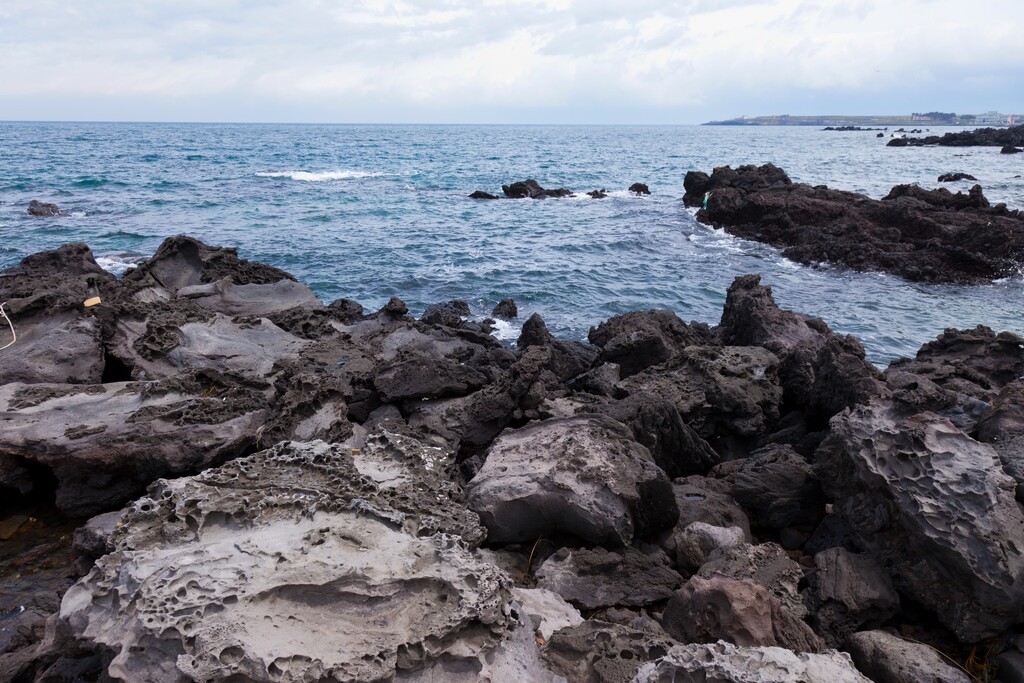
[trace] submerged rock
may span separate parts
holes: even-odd
[[[27,210],[28,215],[46,217],[55,216],[60,214],[60,210],[57,204],[41,202],[37,200],[31,200]]]
[[[528,179],[527,180],[514,182],[508,185],[503,185],[502,190],[506,197],[517,199],[522,198],[540,199],[573,196],[573,193],[569,190],[564,188],[552,189],[546,189],[540,186],[536,180]]]
[[[940,182],[954,182],[964,180],[977,181],[977,178],[969,174],[961,172],[957,172],[955,173],[948,173],[938,176],[937,181]]]
[[[632,185],[628,188],[630,192],[639,195],[650,195],[651,193],[647,185],[646,184],[637,182]]]

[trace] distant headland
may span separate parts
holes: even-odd
[[[881,115],[859,116],[829,115],[793,116],[787,114],[751,117],[743,116],[727,120],[707,122],[701,125],[746,126],[902,126],[910,125],[958,126],[1010,126],[1024,122],[1024,114],[1007,114],[991,111],[981,114],[960,114],[941,112],[913,113],[909,115]]]

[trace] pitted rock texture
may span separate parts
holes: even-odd
[[[576,626],[562,629],[554,633],[544,646],[543,657],[553,671],[563,676],[570,682],[605,683],[624,683],[632,680],[641,664],[663,657],[677,643],[657,626],[641,629],[593,618]]]
[[[998,455],[991,447],[973,440],[946,420],[927,412],[903,418],[891,407],[875,402],[837,416],[832,423],[832,433],[817,452],[816,470],[826,491],[835,501],[836,510],[850,522],[859,542],[890,569],[897,588],[937,612],[939,619],[967,643],[992,636],[1024,618],[1024,516],[1014,499],[1016,482],[1003,472]]]
[[[627,545],[636,537],[650,535],[676,524],[678,513],[671,485],[644,447],[632,440],[630,431],[618,422],[600,416],[584,416],[536,423],[514,431],[506,431],[495,440],[479,473],[468,483],[470,507],[482,517],[491,543],[531,541],[555,533],[566,533],[594,543]]]
[[[740,647],[724,642],[712,644],[692,644],[675,646],[660,660],[642,665],[634,679],[634,683],[791,683],[798,681],[805,683],[872,683],[855,669],[848,654],[832,651],[817,654],[792,652],[778,647]]]
[[[601,348],[601,361],[619,364],[623,379],[650,366],[666,362],[690,345],[706,345],[712,336],[707,326],[694,323],[688,326],[674,312],[667,310],[650,310],[646,311],[635,311],[615,316],[590,329],[588,338],[591,343]]]
[[[758,545],[744,544],[723,546],[711,552],[699,570],[698,575],[705,578],[712,578],[719,575],[739,579],[748,579],[764,587],[789,610],[799,617],[807,615],[807,609],[799,590],[803,575],[801,567],[789,557],[782,547],[774,543],[763,543]]]
[[[482,531],[459,503],[457,488],[439,486],[451,462],[442,450],[400,435],[384,433],[372,436],[359,455],[339,445],[288,443],[189,478],[159,482],[131,508],[113,539],[114,550],[64,596],[60,615],[78,637],[116,652],[109,674],[131,681],[209,680],[236,677],[261,681],[349,680],[373,682],[434,665],[439,660],[463,660],[471,669],[522,623],[512,614],[509,578],[501,570],[474,557],[465,542],[481,539]]]
[[[621,555],[601,548],[561,549],[546,560],[536,572],[538,586],[552,591],[568,601],[588,610],[617,606],[642,606],[667,600],[683,582],[682,578],[670,565],[668,557],[656,546],[643,551],[628,546]]]

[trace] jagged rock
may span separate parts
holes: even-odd
[[[978,179],[969,174],[961,172],[957,172],[955,173],[948,173],[940,175],[937,180],[939,182],[954,182],[963,180],[976,181]]]
[[[832,433],[817,451],[815,468],[826,492],[835,500],[835,509],[850,522],[859,544],[889,567],[897,588],[937,613],[940,621],[968,643],[995,635],[1024,616],[1024,515],[1014,500],[1016,483],[1002,471],[996,451],[958,431],[949,421],[927,412],[905,417],[884,403],[874,402],[839,415],[832,422]]]
[[[619,364],[623,378],[633,375],[647,367],[665,362],[682,352],[687,346],[704,345],[711,341],[711,334],[707,326],[694,323],[688,326],[670,310],[651,310],[647,311],[635,311],[615,316],[590,329],[588,336],[590,343],[601,348],[601,361]]]
[[[682,577],[669,566],[669,560],[659,548],[646,552],[628,546],[621,554],[599,548],[561,549],[548,558],[538,569],[535,575],[539,587],[553,591],[566,600],[587,610],[618,606],[644,606],[668,599],[683,582]]]
[[[812,465],[796,453],[791,447],[774,445],[757,450],[742,463],[734,477],[733,495],[736,500],[748,513],[750,520],[755,526],[777,529],[784,527],[803,525],[816,525],[824,515],[826,501],[819,484],[813,475]]]
[[[712,644],[698,644],[678,645],[672,648],[666,656],[657,661],[645,664],[639,669],[632,683],[791,683],[798,680],[807,683],[871,683],[859,673],[846,653],[830,651],[819,654],[799,653],[776,647],[740,647],[724,642]]]
[[[702,522],[693,522],[687,526],[675,539],[676,564],[682,569],[692,572],[698,570],[709,558],[714,551],[723,548],[741,545],[748,540],[742,528],[734,526],[730,527],[713,526]]]
[[[893,587],[890,579],[882,567],[869,556],[852,553],[843,548],[832,548],[814,555],[815,570],[810,577],[810,600],[812,604],[812,621],[818,634],[822,636],[830,646],[841,647],[848,636],[861,628],[881,625],[899,611],[899,598]]]
[[[493,317],[508,320],[515,319],[518,315],[518,309],[515,301],[510,298],[500,300],[493,309],[491,314]]]
[[[708,579],[695,575],[668,601],[661,621],[669,634],[683,642],[712,642],[723,640],[745,647],[764,646],[777,646],[800,652],[818,652],[824,649],[824,643],[806,624],[788,610],[762,586],[752,581],[716,575]]]
[[[480,199],[499,199],[499,197],[495,195],[483,191],[475,191],[469,195],[469,198]]]
[[[110,665],[110,675],[128,680],[221,679],[237,676],[253,680],[305,680],[310,677],[370,681],[393,677],[403,680],[433,680],[460,669],[480,671],[496,651],[515,652],[515,634],[526,630],[512,608],[509,578],[498,569],[473,557],[467,545],[484,537],[475,517],[461,506],[459,488],[450,482],[451,454],[413,438],[384,432],[370,437],[359,456],[338,445],[289,443],[189,478],[160,482],[133,506],[114,538],[114,551],[100,559],[92,572],[65,594],[60,615],[79,639],[119,652]]]
[[[471,312],[467,303],[462,300],[452,300],[445,303],[428,305],[420,318],[421,322],[428,324],[444,325],[450,327],[456,328],[461,326],[464,317],[469,316]]]
[[[884,631],[876,630],[856,633],[848,639],[846,647],[858,669],[876,683],[918,683],[925,680],[931,683],[971,683],[972,679],[962,670],[952,665],[935,650],[926,644],[907,641]]]
[[[1024,255],[1024,212],[989,206],[979,185],[968,193],[953,194],[944,188],[928,190],[908,185],[897,186],[880,201],[854,193],[792,183],[782,170],[769,164],[760,167],[750,166],[715,168],[712,175],[689,171],[684,182],[686,207],[698,207],[697,220],[722,228],[735,235],[780,247],[786,257],[808,265],[827,261],[858,270],[884,271],[915,281],[970,283],[987,282],[1016,273]],[[703,209],[705,196],[710,199]]]
[[[343,298],[334,301],[328,307],[332,314],[342,323],[349,324],[360,320],[364,314],[364,310],[362,305],[350,299]]]
[[[28,207],[27,212],[29,215],[43,217],[48,217],[55,216],[60,214],[60,210],[57,204],[41,202],[37,200],[31,200]]]
[[[517,341],[518,349],[524,350],[534,346],[543,346],[551,348],[551,359],[548,366],[552,373],[562,382],[572,379],[590,368],[598,356],[599,350],[587,344],[556,339],[549,331],[539,314],[535,313],[524,323],[520,336]]]
[[[608,194],[607,194],[606,190],[603,189],[599,190],[595,190],[585,193],[589,196],[594,199],[600,199],[607,198]]]
[[[379,369],[374,379],[374,383],[383,401],[394,402],[410,399],[439,398],[455,395],[464,395],[486,384],[486,377],[476,370],[452,359],[444,358],[431,358],[429,362],[424,362],[425,358],[417,357],[388,365]]]
[[[112,550],[111,539],[115,530],[121,525],[126,510],[116,510],[92,517],[83,525],[75,530],[73,537],[73,549],[83,574],[87,573],[95,560]]]
[[[790,558],[782,547],[773,543],[763,543],[758,545],[745,544],[720,547],[712,552],[701,566],[697,574],[704,578],[713,578],[719,576],[752,581],[763,587],[790,612],[801,618],[809,613],[799,590],[804,574],[800,566]]]
[[[647,185],[646,184],[637,182],[630,186],[629,189],[630,192],[639,195],[650,195],[651,193]]]
[[[1024,144],[1024,126],[1019,125],[1014,127],[996,128],[988,127],[948,133],[941,136],[928,136],[920,138],[897,138],[891,141],[888,146],[898,147],[911,146],[932,146],[930,145],[961,147],[976,146],[997,146],[1017,144]]]
[[[210,321],[183,323],[176,331],[179,343],[165,355],[176,370],[205,369],[221,372],[232,372],[255,379],[265,379],[283,357],[300,352],[309,343],[287,332],[262,317],[257,324],[241,325],[218,312]]]
[[[770,428],[778,419],[782,393],[777,376],[778,358],[771,352],[759,347],[713,346],[694,346],[687,348],[678,356],[667,363],[649,368],[621,382],[619,386],[630,395],[637,393],[654,394],[673,402],[685,422],[723,456],[735,457],[748,451],[754,437]]]
[[[377,313],[378,317],[399,318],[405,316],[408,312],[408,306],[397,296],[392,296],[389,300]]]
[[[266,415],[267,399],[247,385],[206,370],[150,383],[114,383],[90,386],[10,383],[0,388],[0,458],[34,462],[52,471],[57,483],[56,505],[69,516],[87,516],[122,506],[158,477],[194,471],[242,454],[251,446]]]
[[[629,430],[619,423],[600,416],[581,416],[573,418],[547,421],[503,433],[491,446],[483,467],[469,483],[470,507],[480,515],[488,530],[488,540],[493,543],[530,541],[554,533],[568,533],[593,543],[627,545],[636,537],[644,537],[673,526],[679,516],[670,482],[653,462],[645,448],[632,440]]]
[[[573,196],[572,192],[565,188],[551,189],[546,189],[540,186],[536,180],[528,179],[527,180],[514,182],[508,185],[502,185],[502,191],[506,197],[517,199],[521,198],[542,199],[551,197],[556,198],[560,197]]]
[[[763,347],[774,353],[781,361],[778,372],[787,404],[798,406],[814,420],[823,421],[847,407],[865,402],[885,391],[880,374],[874,366],[865,360],[864,348],[854,338],[835,335],[822,320],[780,309],[774,300],[770,287],[761,285],[759,275],[737,276],[729,289],[720,324],[716,331],[724,344]]]
[[[515,587],[512,591],[512,596],[520,605],[524,614],[532,623],[535,633],[546,641],[550,639],[553,633],[561,629],[575,626],[581,624],[584,620],[578,609],[571,605],[555,592],[542,588],[525,588]]]
[[[573,627],[561,629],[553,634],[543,649],[543,657],[553,671],[563,676],[570,681],[586,681],[592,683],[620,683],[632,680],[638,669],[642,664],[662,657],[677,643],[657,626],[642,630],[604,621],[593,619]]]

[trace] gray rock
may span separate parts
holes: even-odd
[[[628,546],[621,555],[601,548],[562,549],[550,556],[538,569],[535,574],[538,586],[556,593],[566,600],[587,610],[618,606],[643,606],[667,600],[683,582],[682,577],[669,566],[669,560],[661,550],[655,547],[646,552]]]
[[[262,379],[270,375],[276,363],[286,356],[300,351],[309,343],[277,327],[267,319],[260,319],[256,325],[240,325],[218,312],[211,321],[182,324],[178,331],[179,344],[167,354],[167,359],[179,370],[199,368],[236,373]]]
[[[282,279],[275,282],[262,284],[234,284],[229,277],[209,283],[182,287],[177,290],[176,295],[182,298],[190,299],[203,308],[232,317],[237,316],[249,316],[264,317],[295,308],[321,309],[323,305],[307,286],[289,279]]]
[[[650,310],[646,311],[633,311],[613,317],[590,330],[588,338],[591,343],[601,348],[601,359],[605,362],[617,363],[620,367],[623,379],[648,367],[665,362],[677,355],[688,346],[707,344],[711,336],[707,327],[696,324],[687,325],[671,310]]]
[[[884,631],[875,630],[856,633],[850,636],[846,648],[858,669],[876,683],[918,683],[924,681],[931,683],[973,683],[967,674],[944,659],[937,651],[925,644],[908,641]]]
[[[812,465],[795,452],[790,446],[772,445],[755,451],[739,468],[733,479],[734,484],[733,493],[736,500],[748,513],[753,524],[760,527],[777,529],[789,526],[806,525],[816,525],[824,515],[825,499],[820,486],[812,474]]]
[[[523,588],[515,587],[512,591],[513,598],[520,604],[522,611],[531,622],[537,635],[546,641],[550,639],[553,633],[561,629],[575,626],[581,624],[584,620],[578,609],[567,602],[558,594],[543,588]]]
[[[420,319],[423,323],[434,325],[442,325],[455,328],[462,326],[463,318],[469,316],[471,312],[467,303],[462,300],[454,300],[441,304],[434,304],[428,305]]]
[[[381,433],[370,436],[359,456],[339,445],[289,443],[184,479],[159,482],[134,505],[114,537],[114,550],[64,596],[60,614],[78,639],[120,652],[109,666],[110,675],[128,680],[226,679],[233,676],[262,681],[333,677],[352,681],[437,680],[457,671],[491,671],[495,680],[517,669],[510,660],[530,655],[528,631],[514,613],[510,579],[499,569],[474,557],[469,546],[484,537],[475,517],[464,509],[459,488],[451,482],[452,454],[409,436]],[[506,665],[494,669],[496,658]]]
[[[593,619],[573,627],[561,629],[553,634],[543,649],[543,657],[553,671],[563,676],[570,681],[586,681],[592,683],[619,683],[631,680],[642,664],[662,657],[675,645],[675,641],[658,628],[643,630]]]
[[[695,575],[670,599],[663,612],[662,623],[668,633],[682,642],[712,642],[723,640],[742,646],[778,646],[801,652],[818,652],[824,649],[824,642],[811,630],[809,626],[788,610],[762,586],[752,581],[716,575],[709,579]]]
[[[754,545],[747,544],[723,547],[713,551],[698,572],[699,577],[710,578],[719,575],[739,579],[748,579],[764,587],[789,611],[801,618],[807,615],[808,611],[799,591],[799,585],[804,576],[802,568],[788,556],[783,548],[773,543],[765,543]]]
[[[836,510],[850,522],[859,543],[891,571],[897,589],[937,612],[940,621],[968,643],[995,635],[1024,617],[1024,517],[1014,498],[1016,483],[1002,471],[998,456],[990,446],[975,441],[932,412],[903,417],[885,404],[874,402],[838,416],[832,423],[832,433],[817,452],[816,469],[825,489],[835,501]]]
[[[493,317],[508,320],[515,319],[518,315],[518,309],[514,300],[510,298],[506,298],[501,300],[493,309],[491,314]]]
[[[689,476],[673,480],[673,488],[680,513],[680,517],[677,528],[680,532],[693,522],[703,522],[714,526],[725,527],[736,526],[742,529],[747,542],[752,540],[748,518],[745,512],[736,502],[732,494],[732,485],[727,482],[702,476]]]
[[[736,526],[728,527],[713,526],[702,522],[692,522],[675,538],[676,562],[680,568],[691,572],[698,570],[715,550],[745,544],[746,537],[742,529]]]
[[[60,210],[57,204],[41,202],[37,200],[31,200],[28,207],[27,212],[29,215],[43,217],[55,216],[60,214]]]
[[[712,644],[692,644],[675,646],[664,658],[642,665],[632,683],[791,683],[795,681],[806,683],[871,683],[856,670],[847,654],[833,651],[818,654],[796,653],[778,647],[740,647],[724,642]]]
[[[554,533],[568,533],[593,543],[628,544],[635,538],[647,536],[674,525],[679,515],[672,489],[664,474],[652,461],[647,450],[632,440],[629,430],[619,423],[599,416],[582,416],[574,418],[542,422],[501,434],[492,445],[482,468],[469,484],[470,507],[480,515],[488,530],[488,540],[493,543],[530,541]]]
[[[879,626],[897,613],[900,605],[898,596],[887,573],[871,557],[852,553],[842,548],[832,548],[819,553],[814,558],[816,571],[810,575],[810,596],[813,624],[817,633],[823,636],[830,646],[840,647],[849,635],[865,627]]]
[[[81,564],[85,569],[82,573],[86,573],[94,561],[108,552],[112,549],[111,540],[115,531],[121,523],[126,511],[122,509],[98,515],[91,518],[73,533],[73,550]]]

